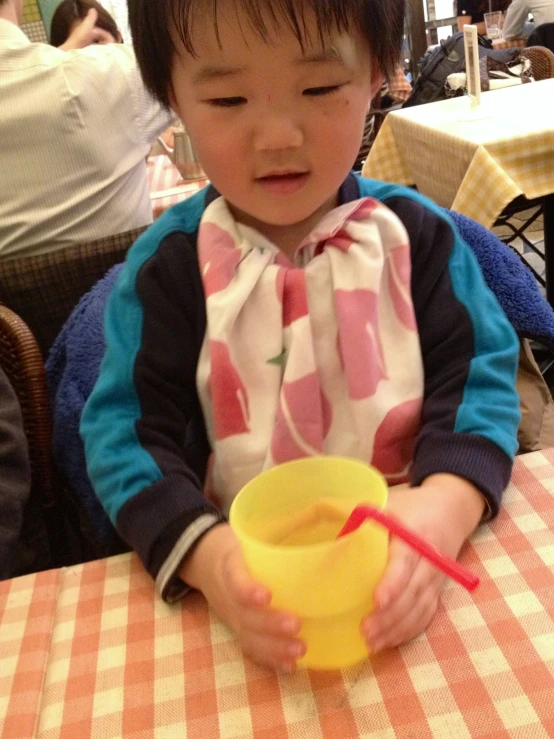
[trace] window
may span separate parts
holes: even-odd
[[[128,17],[127,0],[99,0],[100,4],[112,15],[121,33],[125,43],[131,44],[132,40],[128,24]]]

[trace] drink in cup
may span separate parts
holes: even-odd
[[[493,39],[500,38],[501,34],[502,12],[499,11],[484,13],[484,18],[486,30],[486,34],[489,39]]]

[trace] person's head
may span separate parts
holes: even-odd
[[[58,47],[65,43],[73,31],[84,19],[92,8],[97,11],[98,17],[95,25],[110,35],[105,40],[98,43],[115,43],[123,41],[121,35],[113,18],[97,0],[63,0],[56,9],[52,18],[51,27],[50,43],[54,46]]]
[[[257,228],[278,244],[284,234],[303,236],[336,202],[338,190],[357,157],[369,104],[385,76],[391,75],[400,58],[405,0],[168,0],[164,3],[147,0],[129,0],[129,16],[136,54],[146,85],[161,102],[170,103],[190,134],[208,178],[227,200],[238,219]]]

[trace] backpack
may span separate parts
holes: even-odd
[[[540,24],[531,34],[527,40],[526,45],[527,47],[536,46],[542,46],[549,49],[554,52],[554,22]]]
[[[411,94],[402,107],[404,108],[440,100],[446,99],[445,84],[447,77],[453,72],[465,72],[465,56],[463,32],[458,32],[446,40],[441,41],[438,46],[430,48],[420,60],[418,64],[420,72]],[[478,47],[479,57],[490,56],[499,61],[506,62],[511,61],[514,55],[520,52],[520,49],[493,50],[491,42],[485,37],[478,35]]]

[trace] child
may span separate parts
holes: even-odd
[[[413,488],[390,493],[390,510],[441,549],[455,557],[485,513],[494,514],[511,471],[519,416],[515,379],[518,350],[515,334],[485,285],[472,255],[441,210],[412,191],[357,178],[349,172],[358,150],[368,105],[385,76],[395,73],[403,26],[403,0],[249,0],[219,0],[206,11],[204,0],[174,0],[167,15],[162,3],[134,0],[130,5],[130,19],[137,56],[147,87],[183,119],[212,186],[167,212],[134,246],[107,308],[105,324],[107,347],[99,379],[84,412],[81,426],[91,481],[121,535],[135,548],[166,600],[173,601],[192,587],[201,590],[216,613],[234,629],[244,651],[258,662],[289,672],[304,652],[298,617],[272,609],[268,590],[250,579],[224,513],[243,484],[267,467],[305,455],[334,454],[359,458],[380,468],[391,484],[409,478]],[[372,650],[398,645],[424,630],[436,611],[443,577],[399,541],[391,540],[389,564],[375,595],[376,610],[360,624]],[[209,450],[213,450],[213,484],[219,508],[201,494]]]

